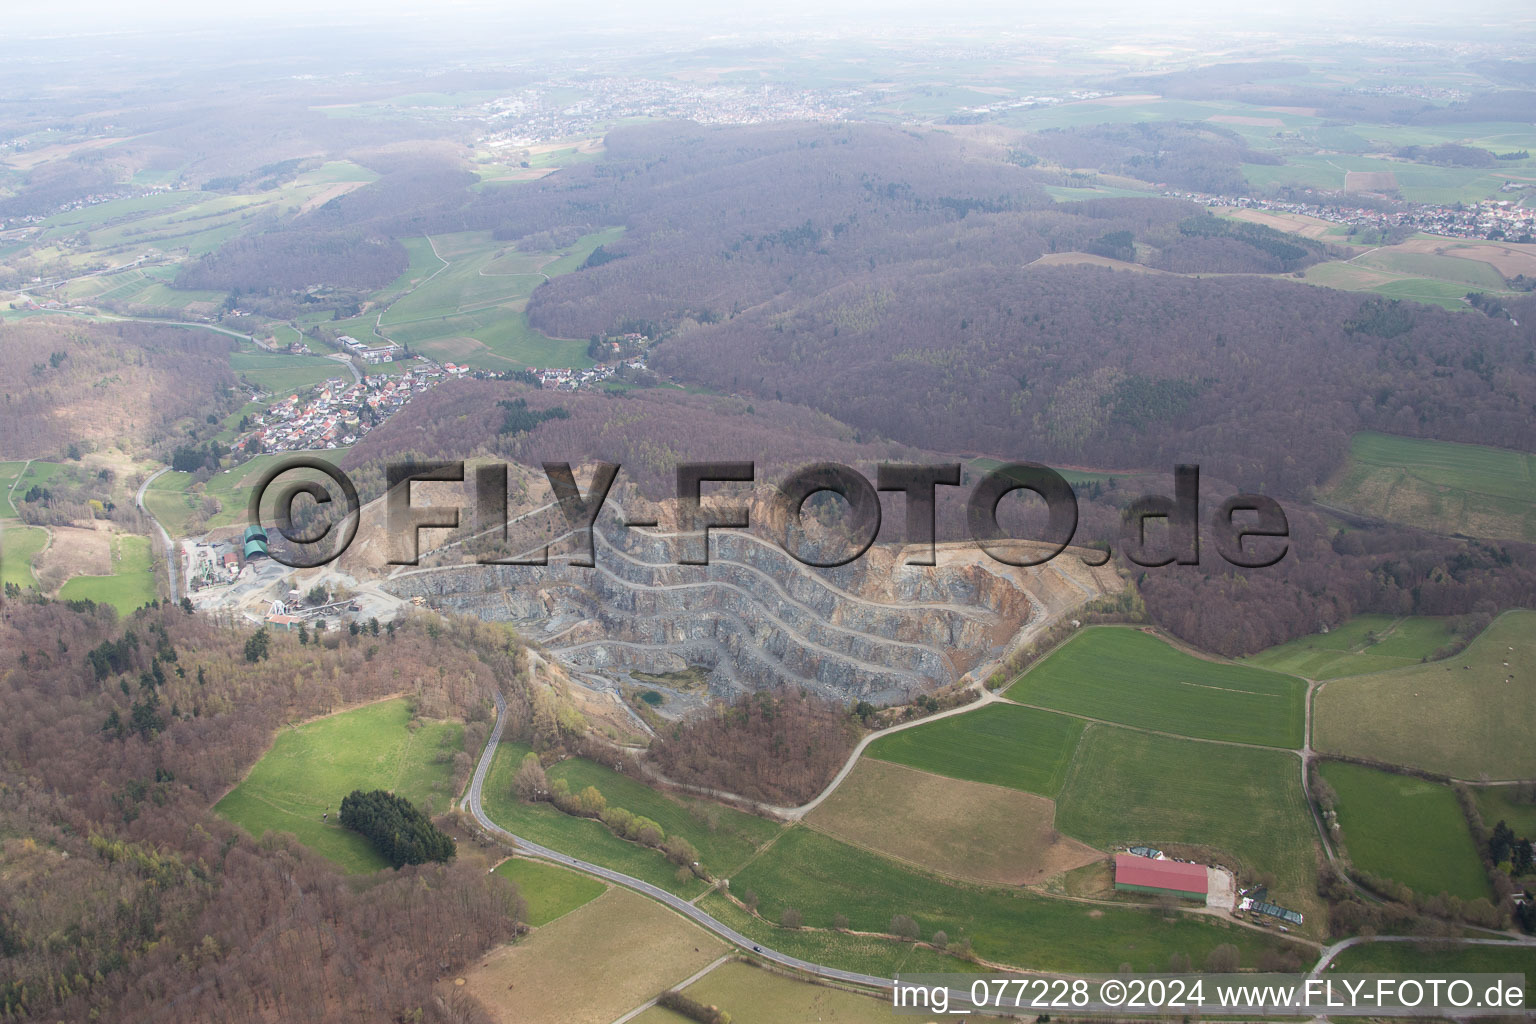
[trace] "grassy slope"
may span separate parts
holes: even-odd
[[[1455,638],[1447,619],[1425,617],[1398,618],[1390,615],[1359,615],[1325,633],[1312,634],[1265,650],[1245,660],[1256,666],[1291,673],[1313,679],[1328,679],[1374,672],[1418,663]]]
[[[113,538],[112,545],[113,574],[108,576],[78,576],[69,580],[60,588],[59,597],[65,600],[87,599],[115,607],[120,615],[125,615],[155,599],[157,592],[155,575],[152,568],[149,538],[133,535],[120,535]]]
[[[1477,804],[1486,824],[1491,829],[1499,820],[1504,820],[1519,837],[1536,839],[1536,804],[1522,802],[1516,796],[1517,787],[1507,786],[1481,787],[1473,789]]]
[[[1531,742],[1531,724],[1536,716],[1536,612],[1521,610],[1503,614],[1462,653],[1443,661],[1330,682],[1316,695],[1314,709],[1314,744],[1320,752],[1347,754],[1391,764],[1410,765],[1472,781],[1484,774],[1495,780],[1536,777],[1536,745]]]
[[[1448,948],[1432,943],[1393,943],[1364,943],[1342,951],[1333,962],[1339,972],[1411,974],[1492,973],[1520,973],[1526,976],[1526,1006],[1536,997],[1536,948],[1528,946],[1476,946]]]
[[[484,805],[487,815],[514,834],[583,859],[627,874],[681,895],[692,897],[705,890],[705,883],[695,878],[677,879],[677,869],[658,852],[619,838],[597,821],[563,814],[547,803],[527,804],[516,798],[511,789],[512,778],[523,756],[529,749],[525,746],[503,742],[498,749],[484,787]]]
[[[0,535],[0,583],[13,584],[23,589],[36,588],[37,582],[32,569],[32,560],[43,548],[47,540],[47,532],[39,527],[7,525]]]
[[[1135,844],[1182,844],[1224,852],[1248,872],[1274,873],[1276,901],[1312,916],[1319,908],[1315,891],[1315,832],[1301,790],[1299,759],[1283,752],[1197,742],[1096,725],[1087,729],[1066,785],[1058,799],[1057,825],[1063,832],[1099,848]]]
[[[1373,516],[1440,532],[1536,541],[1536,455],[1511,450],[1362,432],[1352,439],[1349,462],[1321,497],[1322,501]]]
[[[1036,709],[997,704],[885,736],[873,741],[866,750],[867,757],[898,763],[953,778],[998,785],[1052,797],[1059,793],[1084,726],[1080,720]]]
[[[1338,794],[1339,821],[1351,860],[1361,870],[1403,883],[1418,892],[1431,895],[1444,891],[1467,900],[1492,895],[1478,853],[1454,793],[1446,786],[1359,765],[1334,762],[1323,765],[1322,775]]]
[[[527,905],[527,923],[535,928],[545,925],[590,902],[606,891],[607,886],[597,879],[542,861],[514,858],[504,861],[495,868],[495,874],[516,884]]]
[[[341,799],[355,789],[390,789],[425,809],[429,802],[436,811],[445,809],[450,799],[451,769],[448,763],[437,763],[438,752],[459,750],[461,726],[448,723],[426,723],[413,732],[406,728],[411,714],[404,698],[368,705],[280,732],[273,745],[240,784],[215,805],[215,811],[257,835],[269,830],[290,833],[352,874],[384,868],[385,862],[363,837],[341,827],[336,820]],[[329,809],[330,820],[322,823],[320,814]]]
[[[979,956],[1032,969],[1112,969],[1127,961],[1140,970],[1162,969],[1172,954],[1184,952],[1200,963],[1213,946],[1230,941],[1242,950],[1248,965],[1271,940],[1262,933],[1184,915],[1168,921],[1149,909],[1088,904],[1038,896],[1024,890],[951,883],[804,828],[794,828],[731,880],[731,891],[739,897],[750,888],[759,896],[759,913],[775,921],[786,905],[801,910],[808,926],[830,927],[837,912],[847,916],[854,930],[885,932],[894,914],[913,916],[925,937],[942,928],[951,939],[970,937]],[[779,949],[779,935],[791,934],[777,929],[769,940]]]
[[[1299,748],[1303,741],[1305,683],[1300,679],[1259,669],[1193,657],[1148,634],[1129,628],[1099,627],[1084,630],[1032,669],[1005,692],[1009,699],[1122,724],[1200,738]]]
[[[665,795],[639,782],[584,759],[571,759],[551,768],[548,773],[549,780],[565,779],[575,794],[590,785],[602,792],[610,806],[619,806],[653,820],[669,835],[682,835],[699,850],[702,865],[714,875],[727,875],[780,832],[780,826],[766,819],[708,802]]]

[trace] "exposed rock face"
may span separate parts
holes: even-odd
[[[1069,554],[1047,567],[1023,569],[998,564],[970,544],[941,545],[936,567],[905,565],[906,549],[879,545],[846,566],[820,570],[800,564],[774,543],[737,530],[712,532],[708,566],[676,565],[682,535],[661,529],[625,528],[618,514],[605,510],[596,532],[596,567],[573,567],[557,546],[548,566],[445,566],[395,575],[385,586],[403,597],[421,596],[434,606],[518,624],[527,637],[541,642],[573,672],[581,676],[681,672],[694,665],[707,669],[707,688],[718,696],[794,683],[839,701],[901,702],[994,662],[1022,635],[1102,590],[1103,583]]]

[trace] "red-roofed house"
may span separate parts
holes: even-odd
[[[1171,860],[1156,860],[1127,853],[1120,853],[1115,855],[1115,889],[1121,890],[1167,894],[1194,899],[1204,899],[1208,891],[1208,873],[1205,865],[1185,863]]]

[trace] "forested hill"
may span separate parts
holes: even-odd
[[[1297,495],[1338,468],[1352,432],[1368,429],[1530,449],[1536,448],[1536,369],[1530,362],[1533,332],[1528,326],[1254,277],[1200,279],[1119,272],[1088,265],[1024,269],[891,268],[809,299],[784,302],[681,334],[660,348],[654,363],[662,371],[726,390],[768,397],[783,394],[894,439],[936,448],[1077,465],[1158,467],[1186,460],[1249,487]]]

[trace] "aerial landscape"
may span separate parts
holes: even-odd
[[[15,13],[0,47],[0,1020],[636,1024],[994,1020],[1528,1019],[1536,962],[1536,10],[1500,0],[1459,7],[1298,2],[1274,11],[1112,0],[1087,6],[796,4],[770,11],[442,3],[122,7],[71,0]],[[1475,977],[1478,1003],[1297,1002],[1216,985]],[[1032,982],[1062,999],[1015,1003]]]

